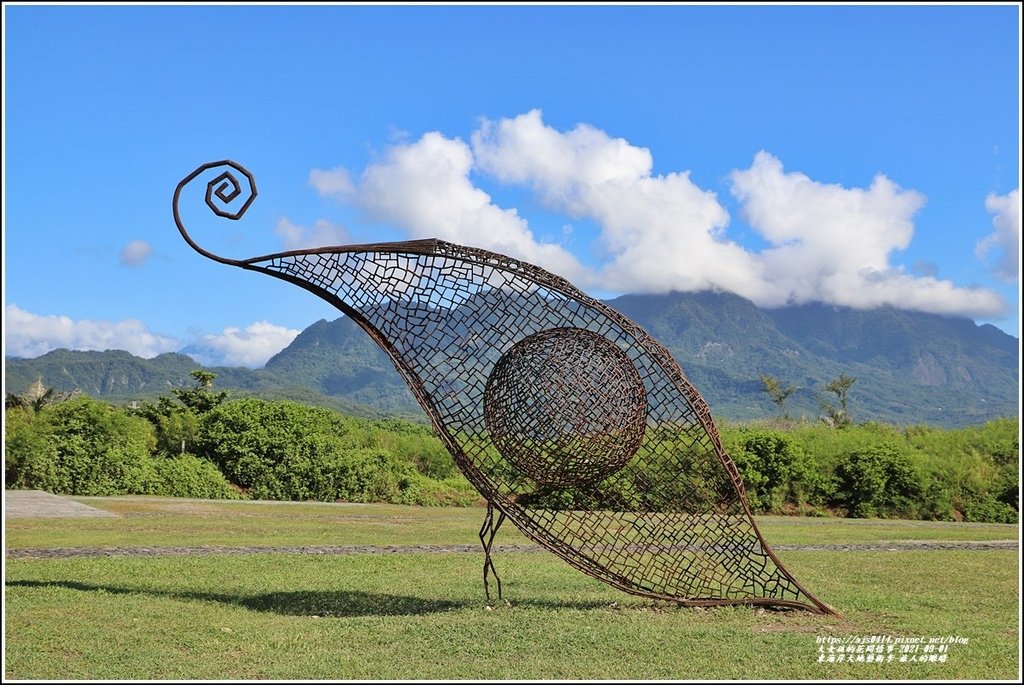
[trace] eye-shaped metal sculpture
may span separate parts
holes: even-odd
[[[184,239],[198,252],[219,262],[268,274],[300,286],[331,303],[361,326],[389,355],[465,476],[489,502],[480,537],[485,549],[484,585],[494,568],[490,553],[494,535],[506,516],[527,536],[581,571],[628,593],[691,605],[756,604],[835,612],[796,582],[765,543],[751,515],[737,469],[722,447],[707,405],[666,350],[632,321],[544,269],[503,255],[433,239],[291,251],[242,260],[226,259],[200,248],[185,230],[178,208],[183,189],[209,171],[206,202],[216,215],[237,220],[255,197],[253,175],[232,161],[205,164],[178,183],[173,200],[174,219]]]

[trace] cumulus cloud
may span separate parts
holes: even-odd
[[[285,250],[292,250],[341,245],[351,242],[351,236],[345,228],[323,219],[318,219],[311,228],[300,226],[291,222],[286,218],[280,218],[274,232],[281,240]]]
[[[148,358],[179,349],[181,342],[173,338],[153,333],[140,321],[132,319],[117,322],[90,320],[73,320],[67,316],[37,315],[22,309],[12,303],[5,306],[4,326],[6,354],[20,357],[33,358],[59,348],[102,351],[110,349],[126,350],[137,356]]]
[[[497,121],[483,120],[480,127],[471,137],[476,162],[482,170],[493,175],[503,182],[529,184],[552,204],[580,215],[586,212],[585,203],[577,196],[582,190],[609,184],[628,185],[650,175],[653,159],[648,149],[633,146],[621,138],[610,138],[606,133],[586,124],[580,124],[564,134],[543,123],[541,111],[535,109],[525,114]]]
[[[122,250],[120,257],[121,263],[127,266],[138,266],[144,263],[151,255],[153,250],[151,244],[142,240],[135,240],[127,244]]]
[[[764,151],[756,154],[750,167],[730,173],[730,190],[746,223],[764,239],[766,248],[751,251],[728,236],[730,215],[714,192],[697,187],[687,170],[655,175],[651,152],[584,123],[562,132],[546,124],[539,109],[515,117],[483,122],[470,136],[471,146],[436,132],[391,148],[382,160],[367,167],[355,182],[347,169],[315,170],[309,180],[319,192],[365,209],[372,219],[404,228],[413,237],[437,237],[496,250],[537,263],[582,285],[623,292],[717,289],[734,292],[766,307],[816,301],[862,308],[886,305],[938,313],[989,316],[1001,314],[1005,303],[994,291],[962,287],[936,277],[937,270],[908,270],[892,260],[894,254],[907,248],[914,235],[914,218],[926,198],[879,173],[865,189],[823,183],[797,172],[787,172],[779,159]],[[538,242],[517,210],[498,207],[473,181],[473,174],[487,175],[499,183],[527,187],[549,209],[597,226],[598,267],[584,268],[561,244]],[[988,201],[998,231],[978,246],[981,254],[997,247],[1012,256],[999,269],[1016,273],[1019,241],[1019,195]]]
[[[817,182],[801,173],[784,171],[781,161],[764,151],[757,153],[750,168],[731,173],[732,193],[739,200],[744,218],[770,245],[756,256],[763,266],[763,281],[747,297],[764,306],[817,301],[862,308],[884,305],[947,314],[995,315],[1003,311],[1004,303],[995,292],[974,288],[963,288],[931,276],[912,276],[890,262],[892,253],[907,248],[914,234],[913,215],[924,205],[925,197],[916,191],[903,189],[882,174],[876,175],[868,188],[851,188]]]
[[[382,160],[367,167],[356,184],[352,184],[347,170],[338,168],[327,171],[313,170],[309,180],[321,194],[336,196],[365,210],[373,220],[402,227],[413,238],[438,238],[493,250],[539,264],[568,278],[584,278],[586,273],[575,257],[558,244],[539,242],[515,209],[504,209],[494,204],[488,194],[475,186],[469,178],[473,165],[473,153],[462,140],[449,138],[432,131],[413,143],[396,145],[390,148]]]
[[[995,227],[995,231],[977,243],[975,250],[976,255],[983,259],[992,251],[999,253],[998,261],[993,265],[993,272],[1000,278],[1009,282],[1019,281],[1020,263],[1021,206],[1020,188],[1002,196],[991,194],[986,198],[986,208],[993,216],[992,221]]]
[[[243,329],[236,327],[228,327],[218,334],[204,334],[193,344],[184,350],[197,361],[208,366],[243,366],[251,368],[262,367],[270,358],[292,342],[301,331],[280,326],[264,321],[254,323]]]
[[[479,167],[502,181],[529,185],[548,206],[574,217],[591,219],[601,227],[600,244],[607,258],[599,280],[605,287],[622,291],[662,292],[674,289],[691,290],[716,287],[737,291],[757,266],[741,247],[723,236],[729,217],[713,193],[698,188],[685,172],[651,176],[653,160],[650,152],[582,123],[564,134],[543,123],[540,110],[496,122],[485,121],[471,139]]]
[[[292,342],[300,332],[263,321],[254,323],[244,329],[229,327],[218,334],[203,334],[182,350],[182,340],[153,333],[141,321],[133,319],[115,322],[83,319],[76,321],[66,316],[36,315],[12,303],[5,306],[4,319],[5,353],[14,357],[33,358],[60,348],[89,351],[122,350],[146,359],[168,352],[183,351],[204,365],[244,366],[254,368],[263,366],[268,359]]]

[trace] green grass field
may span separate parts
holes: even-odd
[[[547,552],[496,554],[495,559],[510,605],[485,606],[481,582],[482,553],[358,555],[260,554],[5,560],[6,678],[25,679],[1011,679],[1019,676],[1019,552],[1011,551],[787,552],[778,554],[803,584],[845,614],[843,618],[741,607],[694,609],[629,596],[585,576]],[[391,506],[191,501],[148,498],[75,498],[122,516],[98,519],[11,519],[6,522],[6,547],[247,546],[475,544],[483,510]],[[757,519],[771,545],[918,540],[1017,540],[1017,525],[765,517]],[[819,663],[818,638],[960,638],[968,643],[946,646],[946,662]],[[497,544],[523,544],[526,540],[507,524],[498,534]]]

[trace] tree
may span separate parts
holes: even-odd
[[[784,407],[785,400],[797,390],[796,386],[790,384],[787,388],[782,388],[780,381],[774,377],[761,374],[759,376],[764,390],[769,396],[772,401],[777,405],[782,413],[783,418],[787,417]]]
[[[826,423],[834,427],[841,428],[852,424],[847,408],[847,397],[851,386],[858,380],[844,373],[825,386],[825,390],[835,394],[839,402],[838,408],[829,402],[822,400],[821,406],[826,415],[823,419]]]
[[[196,381],[192,388],[172,388],[171,392],[184,406],[199,414],[204,414],[220,404],[229,396],[227,391],[214,392],[212,387],[218,374],[200,369],[191,372],[191,377]]]
[[[195,441],[199,417],[209,412],[224,402],[228,395],[227,391],[214,392],[213,385],[217,374],[199,369],[190,373],[195,382],[193,386],[172,388],[171,392],[175,399],[165,396],[159,397],[155,405],[149,402],[144,402],[134,410],[136,414],[145,418],[153,424],[157,437],[157,450],[168,455],[189,452]]]
[[[748,501],[755,512],[780,511],[784,503],[802,504],[806,497],[810,472],[804,453],[785,433],[762,430],[745,431],[737,449],[730,452],[747,488]]]
[[[913,515],[916,502],[920,501],[925,486],[922,475],[906,455],[899,452],[894,447],[879,445],[856,451],[845,456],[837,466],[835,472],[842,500],[852,517],[865,517],[878,515],[891,516],[896,513]]]

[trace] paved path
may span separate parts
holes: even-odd
[[[6,518],[42,517],[49,518],[101,517],[116,517],[116,514],[89,506],[64,497],[41,491],[31,490],[4,490],[4,512]]]
[[[133,546],[129,547],[35,548],[8,549],[6,553],[7,558],[58,558],[126,556],[169,556],[186,555],[283,553],[324,555],[438,553],[482,553],[480,545],[363,545],[282,547],[266,546],[233,547],[219,546],[173,547],[153,547]],[[851,552],[880,551],[893,552],[902,551],[973,550],[978,551],[995,550],[1012,551],[1018,548],[1017,541],[909,541],[863,544],[813,545],[779,545],[772,548],[778,551],[830,551]],[[496,554],[545,551],[539,545],[524,544],[520,545],[495,545],[491,550]]]

